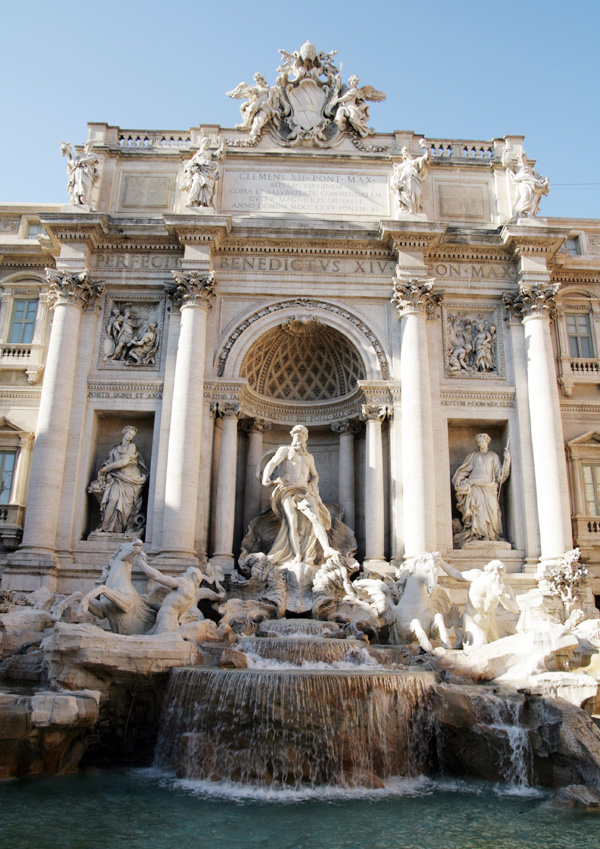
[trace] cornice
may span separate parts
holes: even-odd
[[[397,250],[404,248],[411,250],[431,250],[433,246],[440,243],[448,227],[447,223],[420,221],[405,221],[386,219],[380,221],[379,232],[381,241],[390,245],[392,249]]]
[[[395,256],[389,247],[383,245],[379,242],[363,240],[349,243],[343,240],[333,239],[306,239],[299,235],[298,239],[275,240],[267,239],[255,239],[229,238],[223,241],[216,249],[215,255],[232,255],[257,254],[280,255],[335,256],[346,258],[380,257],[386,260],[395,261]]]

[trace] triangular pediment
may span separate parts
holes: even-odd
[[[582,447],[587,446],[596,448],[600,448],[600,432],[594,431],[590,431],[566,443],[568,447]]]
[[[8,434],[21,435],[28,433],[24,429],[16,425],[5,417],[0,417],[0,433]]]

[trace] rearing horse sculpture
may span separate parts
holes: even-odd
[[[110,557],[109,562],[101,578],[104,582],[89,592],[82,598],[79,609],[80,616],[90,610],[96,617],[109,619],[111,632],[128,635],[145,634],[154,626],[156,618],[156,611],[138,592],[133,585],[131,578],[132,566],[138,555],[142,554],[142,541],[137,539],[125,543]]]

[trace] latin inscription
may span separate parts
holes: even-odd
[[[395,263],[391,261],[381,260],[356,260],[300,257],[220,256],[215,259],[215,268],[222,270],[282,272],[302,272],[316,274],[350,275],[355,274],[378,275],[394,275]]]
[[[224,174],[223,201],[224,211],[254,211],[280,213],[313,213],[364,216],[384,216],[389,214],[389,193],[387,176],[374,174],[328,173],[299,173],[288,171],[260,172],[230,171]]]
[[[428,270],[433,277],[444,278],[481,279],[504,280],[513,280],[515,277],[515,270],[512,265],[491,263],[480,264],[470,263],[437,263],[430,266]]]
[[[176,256],[145,253],[114,253],[99,253],[94,255],[93,260],[93,267],[111,269],[109,268],[148,269],[172,269],[179,268],[181,263],[180,257]]]

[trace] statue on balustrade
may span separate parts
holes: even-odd
[[[522,218],[532,218],[536,216],[543,196],[549,194],[549,178],[541,176],[532,166],[528,165],[527,157],[524,151],[513,154],[507,143],[502,158],[502,165],[508,169],[516,189],[516,197],[513,203],[511,222],[516,222]]]
[[[199,207],[208,207],[212,206],[217,181],[220,177],[220,163],[224,156],[225,144],[222,138],[218,138],[218,145],[215,151],[210,150],[210,138],[204,137],[200,142],[200,146],[198,150],[185,166],[184,171],[184,176],[181,189],[189,192],[186,208]]]
[[[122,432],[122,442],[112,448],[105,462],[99,470],[97,479],[89,486],[88,491],[100,500],[101,523],[95,531],[107,533],[140,533],[144,526],[144,517],[142,513],[142,492],[148,478],[148,469],[133,440],[138,430],[132,426],[126,426]]]
[[[510,454],[507,446],[504,450],[504,459],[502,463],[496,453],[489,450],[490,436],[484,432],[476,436],[478,449],[469,454],[453,475],[452,482],[456,492],[457,506],[462,518],[463,531],[458,535],[462,543],[459,547],[472,540],[486,540],[495,541],[501,539],[502,521],[499,500],[500,487],[508,478],[510,471]]]
[[[417,214],[422,212],[422,182],[427,176],[429,172],[430,151],[425,140],[421,139],[418,143],[424,152],[421,156],[415,157],[406,145],[401,149],[402,160],[394,164],[390,187],[396,192],[398,215]]]
[[[68,181],[67,190],[71,197],[71,203],[75,205],[85,205],[89,206],[90,202],[91,191],[99,176],[99,172],[97,167],[99,160],[91,151],[93,145],[89,142],[84,143],[84,152],[78,155],[73,145],[69,142],[61,144],[61,154],[68,157],[67,166]]]
[[[265,467],[262,479],[263,486],[275,485],[271,497],[271,508],[281,521],[281,527],[268,556],[272,562],[280,564],[287,562],[314,564],[317,558],[319,544],[325,559],[337,553],[329,544],[327,533],[331,526],[331,517],[319,494],[318,485],[319,478],[313,457],[307,450],[308,429],[300,424],[291,429],[292,446],[280,446]],[[271,475],[279,467],[277,475],[272,481]]]

